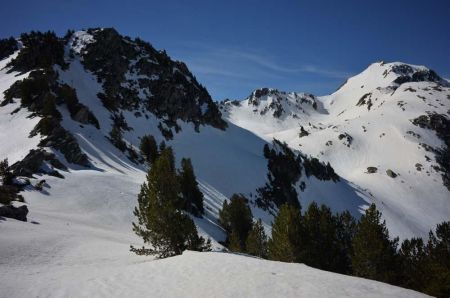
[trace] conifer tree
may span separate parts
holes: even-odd
[[[267,258],[267,243],[268,241],[261,219],[258,219],[253,225],[252,229],[249,234],[247,238],[246,244],[246,248],[248,253],[261,258]]]
[[[354,275],[362,277],[372,279],[384,282],[392,283],[396,283],[396,270],[398,266],[396,251],[397,247],[398,239],[390,240],[388,231],[385,222],[381,220],[381,214],[376,208],[375,204],[372,204],[366,211],[358,224],[357,229],[352,243],[353,247],[352,264]]]
[[[174,157],[170,147],[164,150],[149,171],[147,175],[147,181],[142,185],[141,190],[138,196],[138,205],[135,209],[134,213],[139,222],[133,224],[133,229],[138,236],[142,237],[145,244],[150,244],[152,248],[140,248],[131,247],[131,251],[140,254],[151,254],[161,258],[167,257],[180,254],[186,249],[197,250],[205,250],[209,248],[209,242],[205,244],[205,240],[201,237],[199,237],[195,226],[191,218],[181,211],[181,199],[179,195],[179,186],[174,166]]]
[[[437,225],[435,233],[430,230],[429,239],[426,248],[427,257],[425,267],[426,276],[425,286],[423,290],[426,293],[438,297],[450,297],[450,220]]]
[[[272,228],[272,236],[268,243],[268,251],[269,259],[278,261],[289,262],[296,262],[298,258],[300,244],[301,226],[301,218],[300,209],[289,204],[283,204],[275,218]]]
[[[339,255],[339,249],[337,235],[337,221],[330,208],[323,205],[320,207],[314,202],[312,202],[306,211],[303,217],[303,232],[304,230],[300,251],[299,261],[308,265],[321,269],[331,271],[338,271]]]
[[[239,240],[240,246],[242,251],[245,251],[245,242],[247,238],[248,234],[252,227],[253,219],[250,207],[248,205],[247,199],[244,195],[240,194],[234,194],[231,198],[229,203],[225,200],[223,204],[222,210],[219,211],[219,222],[226,232],[228,237],[227,241],[229,244],[229,239],[232,232],[236,233]]]
[[[237,232],[233,230],[229,235],[228,238],[228,249],[233,252],[242,252],[244,251],[240,241],[239,236]]]
[[[199,189],[198,185],[192,164],[189,158],[185,159],[184,157],[181,161],[181,170],[179,173],[179,177],[180,185],[184,203],[184,209],[196,216],[199,216],[204,213],[203,198],[203,194]]]
[[[141,140],[140,145],[140,152],[143,157],[148,164],[152,165],[155,161],[158,156],[158,146],[155,139],[152,135],[144,135]]]
[[[339,248],[338,268],[337,268],[336,272],[346,274],[351,274],[352,272],[351,256],[353,255],[353,249],[352,244],[353,238],[356,232],[356,226],[357,226],[355,218],[351,215],[349,211],[345,211],[337,215],[337,230],[336,230],[338,242],[337,244]]]

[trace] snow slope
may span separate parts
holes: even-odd
[[[131,225],[136,198],[147,171],[144,165],[133,162],[107,139],[112,123],[110,111],[105,108],[97,96],[103,89],[95,76],[84,68],[78,54],[83,51],[85,45],[94,42],[90,35],[83,31],[75,33],[79,42],[67,45],[73,48],[75,55],[71,58],[67,47],[65,59],[70,64],[65,71],[55,66],[60,82],[75,88],[79,101],[90,109],[100,123],[100,129],[74,121],[64,105],[57,106],[63,118],[61,125],[75,137],[81,149],[88,157],[92,167],[88,168],[68,163],[60,152],[48,147],[68,168],[63,179],[40,174],[31,179],[31,184],[22,193],[30,211],[27,223],[6,219],[0,221],[0,297],[63,297],[120,296],[125,293],[129,296],[142,296],[149,293],[155,296],[176,296],[182,292],[190,296],[203,296],[218,293],[228,296],[237,294],[226,284],[239,282],[245,285],[242,295],[271,296],[281,293],[285,296],[314,295],[323,297],[339,295],[408,296],[420,294],[370,281],[323,272],[300,265],[284,264],[218,253],[204,254],[189,253],[173,259],[153,262],[150,258],[133,256],[129,251],[129,244],[142,245],[141,241],[132,232]],[[266,183],[267,163],[262,153],[264,144],[272,138],[256,134],[232,123],[231,117],[226,131],[203,125],[197,133],[193,124],[177,121],[181,129],[168,144],[173,147],[178,163],[182,157],[191,157],[205,200],[206,216],[201,219],[194,219],[201,234],[212,239],[214,250],[222,249],[218,242],[224,239],[224,233],[217,223],[218,212],[223,202],[234,193],[244,193],[254,199],[255,189]],[[30,118],[26,109],[15,110],[19,107],[19,99],[15,102],[0,108],[0,157],[9,159],[11,163],[20,160],[40,142],[40,136],[29,138],[29,134],[40,118]],[[314,200],[331,206],[334,211],[350,210],[356,217],[372,199],[368,193],[344,176],[340,183],[322,182],[311,176],[306,182],[306,190],[301,193],[302,205]],[[164,140],[157,126],[161,119],[150,113],[140,116],[130,111],[124,111],[123,115],[132,130],[124,132],[123,138],[126,143],[136,149],[143,134],[153,134],[158,142]],[[306,94],[292,94],[292,99],[300,112],[310,115],[317,111],[325,116],[328,111],[322,102]],[[14,56],[0,62],[0,101],[3,101],[3,91],[16,81],[25,77],[29,74],[8,73],[4,67]],[[268,229],[273,217],[252,205],[254,216],[262,219]],[[32,185],[43,179],[47,180],[42,191],[37,191]],[[280,122],[284,131],[289,131],[292,123]],[[179,289],[172,287],[175,279]],[[193,273],[192,266],[201,269]],[[299,280],[305,280],[305,284],[299,284]]]
[[[338,174],[371,194],[369,201],[375,203],[382,212],[392,234],[402,237],[425,236],[438,223],[450,219],[450,193],[443,185],[440,172],[436,171],[432,152],[427,152],[419,143],[424,143],[437,148],[444,145],[433,131],[421,128],[412,124],[411,120],[423,115],[434,112],[447,115],[450,108],[450,89],[447,83],[428,79],[418,82],[395,83],[396,79],[402,76],[410,78],[416,73],[428,75],[429,70],[422,66],[406,65],[402,63],[381,63],[372,64],[360,74],[349,79],[341,88],[331,95],[320,97],[307,97],[317,102],[316,109],[312,108],[310,101],[299,102],[297,93],[285,93],[270,88],[261,94],[262,89],[256,91],[248,98],[239,103],[225,102],[222,106],[222,112],[229,121],[256,134],[267,141],[276,138],[287,143],[291,147],[330,163]],[[385,174],[388,168],[400,175],[394,179]],[[367,167],[378,167],[377,173],[367,174]],[[309,134],[300,137],[301,127]],[[276,115],[280,105],[283,111]],[[257,91],[261,96],[255,99]],[[422,167],[419,172],[416,163]]]

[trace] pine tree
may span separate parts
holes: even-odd
[[[351,257],[353,253],[353,249],[352,244],[353,238],[356,232],[356,222],[355,218],[351,215],[349,211],[345,211],[337,215],[337,235],[339,251],[338,266],[336,272],[346,274],[351,274],[352,272]]]
[[[140,152],[143,157],[148,164],[152,165],[158,157],[158,146],[155,139],[152,135],[144,135],[141,140],[140,145]]]
[[[438,297],[450,297],[450,220],[437,225],[435,233],[430,230],[429,239],[426,248],[427,257],[425,266],[426,278],[425,285],[423,291],[428,294]]]
[[[184,209],[196,216],[198,216],[204,213],[203,198],[203,194],[199,188],[191,161],[188,157],[188,159],[183,158],[181,162],[181,170],[179,174],[179,178],[181,190],[184,202]]]
[[[337,220],[329,208],[323,205],[319,208],[315,202],[312,202],[303,216],[303,231],[302,244],[300,248],[300,257],[299,261],[313,267],[330,271],[338,271],[339,255],[339,249],[337,235]]]
[[[150,244],[153,248],[147,248],[143,247],[139,249],[131,247],[131,251],[140,254],[151,254],[161,258],[167,257],[180,254],[186,249],[197,250],[203,250],[208,249],[209,242],[205,244],[205,240],[201,237],[199,237],[195,226],[191,218],[181,211],[181,199],[179,195],[179,186],[174,166],[174,159],[172,150],[169,147],[163,151],[149,171],[147,175],[147,181],[142,185],[141,190],[138,196],[138,205],[135,209],[134,213],[138,220],[138,223],[133,223],[133,229],[138,236],[142,237],[145,244]]]
[[[233,230],[229,235],[228,238],[228,249],[233,252],[242,252],[244,251],[239,238],[238,232],[237,232]]]
[[[231,198],[229,203],[225,200],[223,204],[222,210],[219,211],[219,222],[224,229],[227,233],[228,238],[227,242],[229,243],[229,239],[232,232],[236,233],[240,243],[241,251],[245,251],[245,242],[252,227],[253,219],[250,207],[248,205],[248,201],[246,197],[241,194],[234,194]]]
[[[1,181],[3,185],[10,185],[12,182],[13,176],[10,170],[8,160],[7,158],[2,161],[0,161],[0,177],[2,181]]]
[[[258,219],[253,225],[252,229],[249,234],[246,241],[246,248],[248,253],[261,258],[267,258],[267,243],[268,241],[261,219]]]
[[[289,262],[296,262],[298,258],[300,244],[301,230],[301,218],[300,209],[294,206],[287,204],[283,204],[275,218],[272,228],[272,236],[268,243],[268,251],[269,259],[278,261]]]
[[[426,278],[428,274],[425,269],[425,267],[427,256],[425,246],[423,240],[420,238],[412,238],[411,240],[407,239],[402,242],[401,247],[399,251],[399,255],[401,262],[401,286],[419,291],[423,291],[426,282]]]
[[[392,283],[396,283],[396,270],[398,266],[396,251],[397,247],[398,239],[390,240],[388,231],[385,222],[381,220],[381,214],[376,208],[375,204],[372,204],[366,211],[358,224],[356,232],[352,243],[353,247],[352,264],[354,275],[362,277],[372,279],[384,282]]]

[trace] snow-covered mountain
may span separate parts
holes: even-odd
[[[349,79],[334,94],[319,97],[304,93],[288,93],[266,88],[256,90],[244,101],[227,101],[221,104],[221,110],[228,121],[252,132],[268,141],[274,138],[284,141],[292,148],[330,163],[338,175],[369,192],[370,198],[382,212],[391,232],[402,237],[425,236],[435,224],[450,219],[450,134],[450,84],[427,67],[396,63],[379,62],[371,65],[361,73]]]
[[[219,109],[206,90],[182,62],[174,61],[163,51],[156,50],[149,43],[119,35],[114,29],[91,29],[68,33],[63,39],[48,33],[23,34],[18,41],[9,40],[0,49],[0,159],[7,158],[18,180],[25,184],[21,192],[30,211],[27,224],[10,219],[0,221],[0,288],[6,289],[7,296],[79,296],[70,291],[77,288],[89,297],[96,288],[96,296],[109,296],[107,284],[125,280],[122,275],[138,267],[139,274],[152,274],[154,265],[146,266],[148,259],[134,256],[128,251],[130,243],[137,246],[143,244],[131,230],[136,199],[147,170],[138,152],[140,138],[149,134],[173,147],[178,164],[182,157],[191,158],[205,201],[206,215],[202,218],[193,218],[201,234],[211,238],[216,250],[226,235],[216,222],[222,203],[234,193],[244,193],[250,198],[253,213],[269,230],[273,218],[270,211],[259,208],[255,202],[258,196],[257,190],[267,182],[268,166],[262,149],[275,138],[285,141],[293,148],[302,152],[302,162],[307,162],[311,155],[331,164],[340,179],[302,172],[295,186],[303,207],[314,201],[328,205],[335,211],[350,210],[356,217],[373,201],[382,210],[392,234],[407,237],[413,235],[422,236],[438,222],[448,219],[450,204],[441,176],[446,167],[434,161],[440,156],[446,157],[442,137],[423,127],[430,126],[446,136],[442,118],[435,119],[434,112],[447,118],[449,88],[437,75],[425,69],[394,64],[374,65],[360,75],[351,79],[333,95],[324,98],[302,93],[285,93],[270,89],[256,90],[246,101],[223,103]],[[216,276],[214,270],[225,264],[237,262],[236,276],[245,275],[252,265],[272,275],[299,270],[297,274],[319,276],[323,272],[300,265],[288,265],[241,257],[219,255],[216,266],[206,266],[197,280]],[[310,280],[312,288],[316,283],[327,282],[331,290],[337,284],[352,287],[354,295],[409,296],[417,293],[369,281],[324,272],[325,276]],[[333,294],[296,287],[296,275],[290,275],[286,295],[298,296],[302,293],[320,296]],[[175,259],[188,266],[194,261],[208,264],[212,257],[188,253]],[[178,274],[174,261],[164,261],[168,267],[160,266],[161,278]],[[400,175],[394,179],[384,174],[388,168]],[[263,275],[253,280],[259,284],[267,283],[268,277]],[[369,166],[377,167],[377,174],[364,174]],[[218,278],[208,284],[220,288]],[[161,288],[154,293],[173,295]],[[180,288],[194,295],[194,289]],[[86,288],[80,289],[80,284],[87,282]],[[233,292],[224,292],[224,296],[232,296]],[[261,291],[267,296],[272,296],[269,291]]]

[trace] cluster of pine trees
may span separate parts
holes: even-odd
[[[142,139],[140,148],[145,160],[151,165],[144,183],[138,196],[138,205],[133,212],[137,218],[137,222],[132,224],[134,232],[143,239],[145,244],[149,244],[152,248],[136,248],[132,246],[130,250],[140,255],[155,255],[162,258],[181,254],[185,249],[200,251],[210,250],[210,241],[199,236],[195,225],[188,212],[198,216],[203,215],[203,195],[199,189],[190,159],[183,159],[181,170],[177,171],[173,152],[171,147],[166,147],[165,143],[161,143],[160,147],[156,146],[156,142],[152,136],[146,136]]]
[[[254,221],[248,199],[243,194],[234,194],[229,201],[225,201],[219,213],[219,222],[228,235],[224,245],[231,251],[245,253],[271,260],[302,263],[319,269],[376,280],[416,290],[439,297],[450,297],[450,221],[437,225],[435,232],[430,231],[428,242],[418,238],[404,240],[399,247],[399,238],[392,239],[380,212],[373,203],[357,221],[348,211],[334,214],[329,207],[312,202],[303,213],[300,204],[285,203],[280,206],[273,222],[270,238],[267,234],[261,219]],[[142,186],[134,213],[137,217],[137,223],[133,223],[133,230],[152,248],[130,248],[136,254],[152,254],[162,258],[179,254],[187,249],[201,251],[210,250],[210,242],[199,236],[190,214],[200,217],[204,211],[202,194],[199,189],[190,159],[182,159],[180,171],[176,169],[172,149],[163,142],[158,146],[153,136],[144,136],[141,141],[140,150],[143,157],[150,167],[146,181]],[[274,163],[272,168],[279,168]]]
[[[438,225],[435,232],[430,232],[428,243],[419,238],[405,239],[398,250],[398,238],[391,239],[385,223],[381,218],[381,214],[373,203],[358,222],[348,211],[333,214],[328,206],[311,203],[303,215],[298,205],[283,204],[274,219],[270,239],[266,234],[260,219],[254,223],[248,200],[242,195],[233,195],[229,202],[224,202],[218,220],[227,233],[226,246],[232,251],[241,252],[276,261],[301,263],[324,270],[372,279],[416,290],[439,297],[450,297],[450,221]]]

